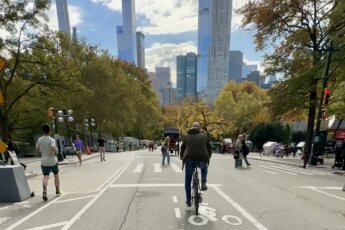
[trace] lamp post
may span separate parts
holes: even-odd
[[[95,119],[92,118],[88,119],[90,118],[86,118],[84,121],[84,122],[86,129],[89,128],[90,134],[91,145],[93,148],[93,140],[92,127],[96,127],[96,123]]]
[[[58,110],[57,115],[58,113],[58,121],[61,123],[66,122],[67,136],[68,136],[69,144],[71,144],[72,146],[71,138],[69,130],[69,127],[68,122],[73,122],[74,120],[73,115],[72,117],[73,111],[74,110],[68,110],[64,109],[62,110]]]

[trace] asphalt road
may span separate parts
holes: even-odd
[[[10,230],[15,229],[37,230],[46,229],[110,229],[121,230],[143,229],[172,229],[183,230],[205,229],[210,230],[235,229],[246,230],[257,229],[261,230],[272,229],[334,230],[345,229],[345,194],[342,190],[345,178],[322,170],[314,169],[305,169],[277,163],[252,160],[252,167],[238,169],[234,168],[234,162],[231,156],[214,154],[209,169],[208,185],[209,189],[203,193],[203,202],[200,208],[201,216],[195,217],[193,208],[187,208],[185,204],[184,183],[184,174],[181,170],[181,163],[177,157],[172,157],[170,166],[161,167],[161,157],[159,149],[152,153],[145,150],[140,151],[108,154],[106,162],[100,162],[98,157],[85,161],[83,166],[75,165],[61,169],[61,187],[65,194],[57,198],[54,194],[54,186],[52,178],[49,182],[48,194],[49,202],[43,202],[41,196],[41,176],[29,178],[28,181],[31,189],[37,193],[35,197],[19,203],[12,204],[0,204],[0,229]]]

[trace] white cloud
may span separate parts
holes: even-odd
[[[170,44],[154,43],[152,47],[145,49],[145,58],[146,68],[150,71],[155,71],[155,67],[170,67],[171,71],[172,81],[175,86],[176,84],[176,56],[179,55],[185,54],[189,52],[196,52],[197,48],[195,43],[191,41],[186,42],[178,44]]]
[[[196,31],[198,22],[197,17],[198,12],[197,5],[197,0],[184,0],[183,2],[180,0],[137,0],[135,3],[136,13],[145,17],[149,20],[149,25],[144,27],[137,28],[145,33],[154,34],[175,34],[183,32],[192,31]],[[122,11],[122,5],[121,0],[91,0],[96,3],[100,3],[106,6],[112,10],[120,12]]]
[[[68,5],[69,16],[70,22],[70,26],[73,27],[79,25],[81,22],[82,24],[82,11],[78,6]],[[47,17],[48,15],[49,20],[47,23],[50,29],[54,30],[58,30],[58,22],[57,15],[56,4],[54,3],[52,3],[50,8],[47,12]]]
[[[263,63],[262,65],[262,61],[256,60],[251,60],[244,58],[243,62],[248,65],[256,65],[258,66],[258,70],[262,73],[260,74],[264,74],[265,73]]]
[[[174,34],[191,31],[196,31],[198,24],[198,0],[136,0],[135,5],[137,14],[145,16],[149,21],[150,26],[140,27],[137,29],[149,34]],[[233,0],[232,31],[237,30],[241,26],[242,16],[234,12],[248,2],[250,0]],[[92,0],[93,2],[102,4],[115,11],[122,12],[122,0]]]

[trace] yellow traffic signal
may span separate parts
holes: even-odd
[[[54,117],[55,115],[55,108],[51,107],[49,108],[48,109],[48,117]]]

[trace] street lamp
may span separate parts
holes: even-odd
[[[74,110],[68,110],[62,109],[64,110],[58,110],[57,114],[58,116],[58,121],[61,123],[66,122],[67,133],[68,139],[70,144],[72,144],[71,140],[71,136],[70,135],[68,122],[73,122],[74,120],[73,115],[72,117],[73,111]]]
[[[87,118],[84,120],[85,128],[88,129],[89,129],[91,138],[91,145],[93,148],[93,140],[92,127],[96,127],[96,123],[95,119],[91,118],[92,119]]]

